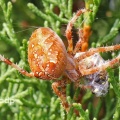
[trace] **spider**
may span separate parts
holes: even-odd
[[[120,56],[120,55],[110,61],[105,61],[99,54],[99,52],[104,52],[116,50],[120,49],[120,45],[109,46],[107,47],[92,48],[87,51],[88,41],[88,39],[90,35],[90,28],[86,26],[86,29],[82,30],[81,28],[79,31],[79,39],[74,48],[73,47],[72,32],[71,30],[74,23],[80,15],[87,11],[86,9],[79,9],[73,17],[69,22],[67,26],[66,32],[65,32],[68,43],[68,46],[67,51],[61,39],[54,31],[49,28],[45,27],[41,27],[35,30],[32,34],[29,41],[28,48],[28,60],[31,71],[30,73],[25,70],[21,68],[17,65],[13,63],[8,59],[4,58],[1,54],[0,56],[0,60],[11,66],[16,69],[22,74],[29,77],[34,77],[39,78],[45,80],[51,80],[55,81],[52,84],[52,88],[55,93],[60,99],[64,108],[67,112],[69,111],[70,107],[66,99],[66,93],[65,91],[66,85],[72,82],[77,83],[78,83],[81,88],[81,86],[79,82],[83,76],[84,80],[84,84],[83,87],[90,87],[93,93],[94,93],[98,96],[100,96],[105,95],[108,91],[109,84],[107,78],[108,80],[108,75],[106,71],[107,66],[108,67],[113,67],[113,65],[119,62]],[[61,80],[57,80],[62,76],[63,76]]]

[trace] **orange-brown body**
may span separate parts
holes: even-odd
[[[62,74],[64,71],[66,67],[67,59],[67,54],[66,49],[62,41],[58,35],[53,31],[49,28],[45,28],[41,27],[39,29],[35,30],[33,34],[31,35],[28,47],[28,60],[31,70],[34,74],[37,77],[48,80],[48,79],[52,79],[59,78]]]

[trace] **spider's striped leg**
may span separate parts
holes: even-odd
[[[71,32],[72,28],[72,27],[74,23],[80,15],[84,13],[85,11],[86,13],[86,9],[82,9],[78,10],[74,17],[71,19],[67,26],[66,32],[66,36],[68,41],[68,53],[73,53],[73,47],[72,34],[72,30]]]
[[[88,41],[91,34],[91,27],[89,26],[84,26],[83,29],[79,29],[78,33],[79,37],[79,39],[77,43],[76,44],[74,51],[74,53],[81,51],[82,52],[86,51],[88,48]]]
[[[80,71],[82,75],[82,76],[92,74],[99,71],[103,71],[107,69],[109,67],[113,67],[115,64],[120,63],[120,55],[118,55],[118,56],[110,61],[107,62],[101,65],[102,66],[95,67],[88,69],[80,69]]]
[[[66,86],[68,82],[67,80],[61,80],[57,81],[53,83],[52,84],[52,88],[55,93],[60,99],[64,108],[66,111],[67,113],[69,111],[70,107],[70,106],[67,101],[66,96]]]
[[[34,77],[34,73],[30,72],[32,73],[29,73],[23,69],[21,68],[17,65],[12,62],[8,59],[4,58],[1,54],[0,57],[0,61],[1,61],[11,66],[17,70],[22,74],[29,77]]]
[[[79,62],[80,61],[85,58],[90,56],[96,53],[102,52],[106,52],[110,51],[119,50],[120,48],[120,44],[116,45],[105,47],[93,48],[92,47],[89,51],[85,52],[84,53],[79,55],[79,52],[75,59]]]

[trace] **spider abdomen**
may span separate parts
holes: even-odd
[[[30,38],[30,39],[28,47],[28,60],[31,70],[35,75],[37,77],[44,79],[50,79],[59,78],[64,71],[66,66],[67,58],[67,53],[64,45],[62,41],[58,35],[53,31],[49,28],[46,28],[42,27],[34,31]]]

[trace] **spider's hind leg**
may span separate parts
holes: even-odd
[[[15,64],[8,59],[4,58],[1,54],[0,57],[0,61],[1,61],[11,66],[17,70],[22,74],[29,77],[34,77],[34,73],[30,72],[32,73],[29,73],[23,69],[21,68],[16,64]]]
[[[60,80],[52,83],[52,88],[55,93],[60,99],[64,108],[66,111],[67,113],[70,109],[70,106],[67,101],[66,96],[66,86],[68,82],[69,81],[64,80]]]

